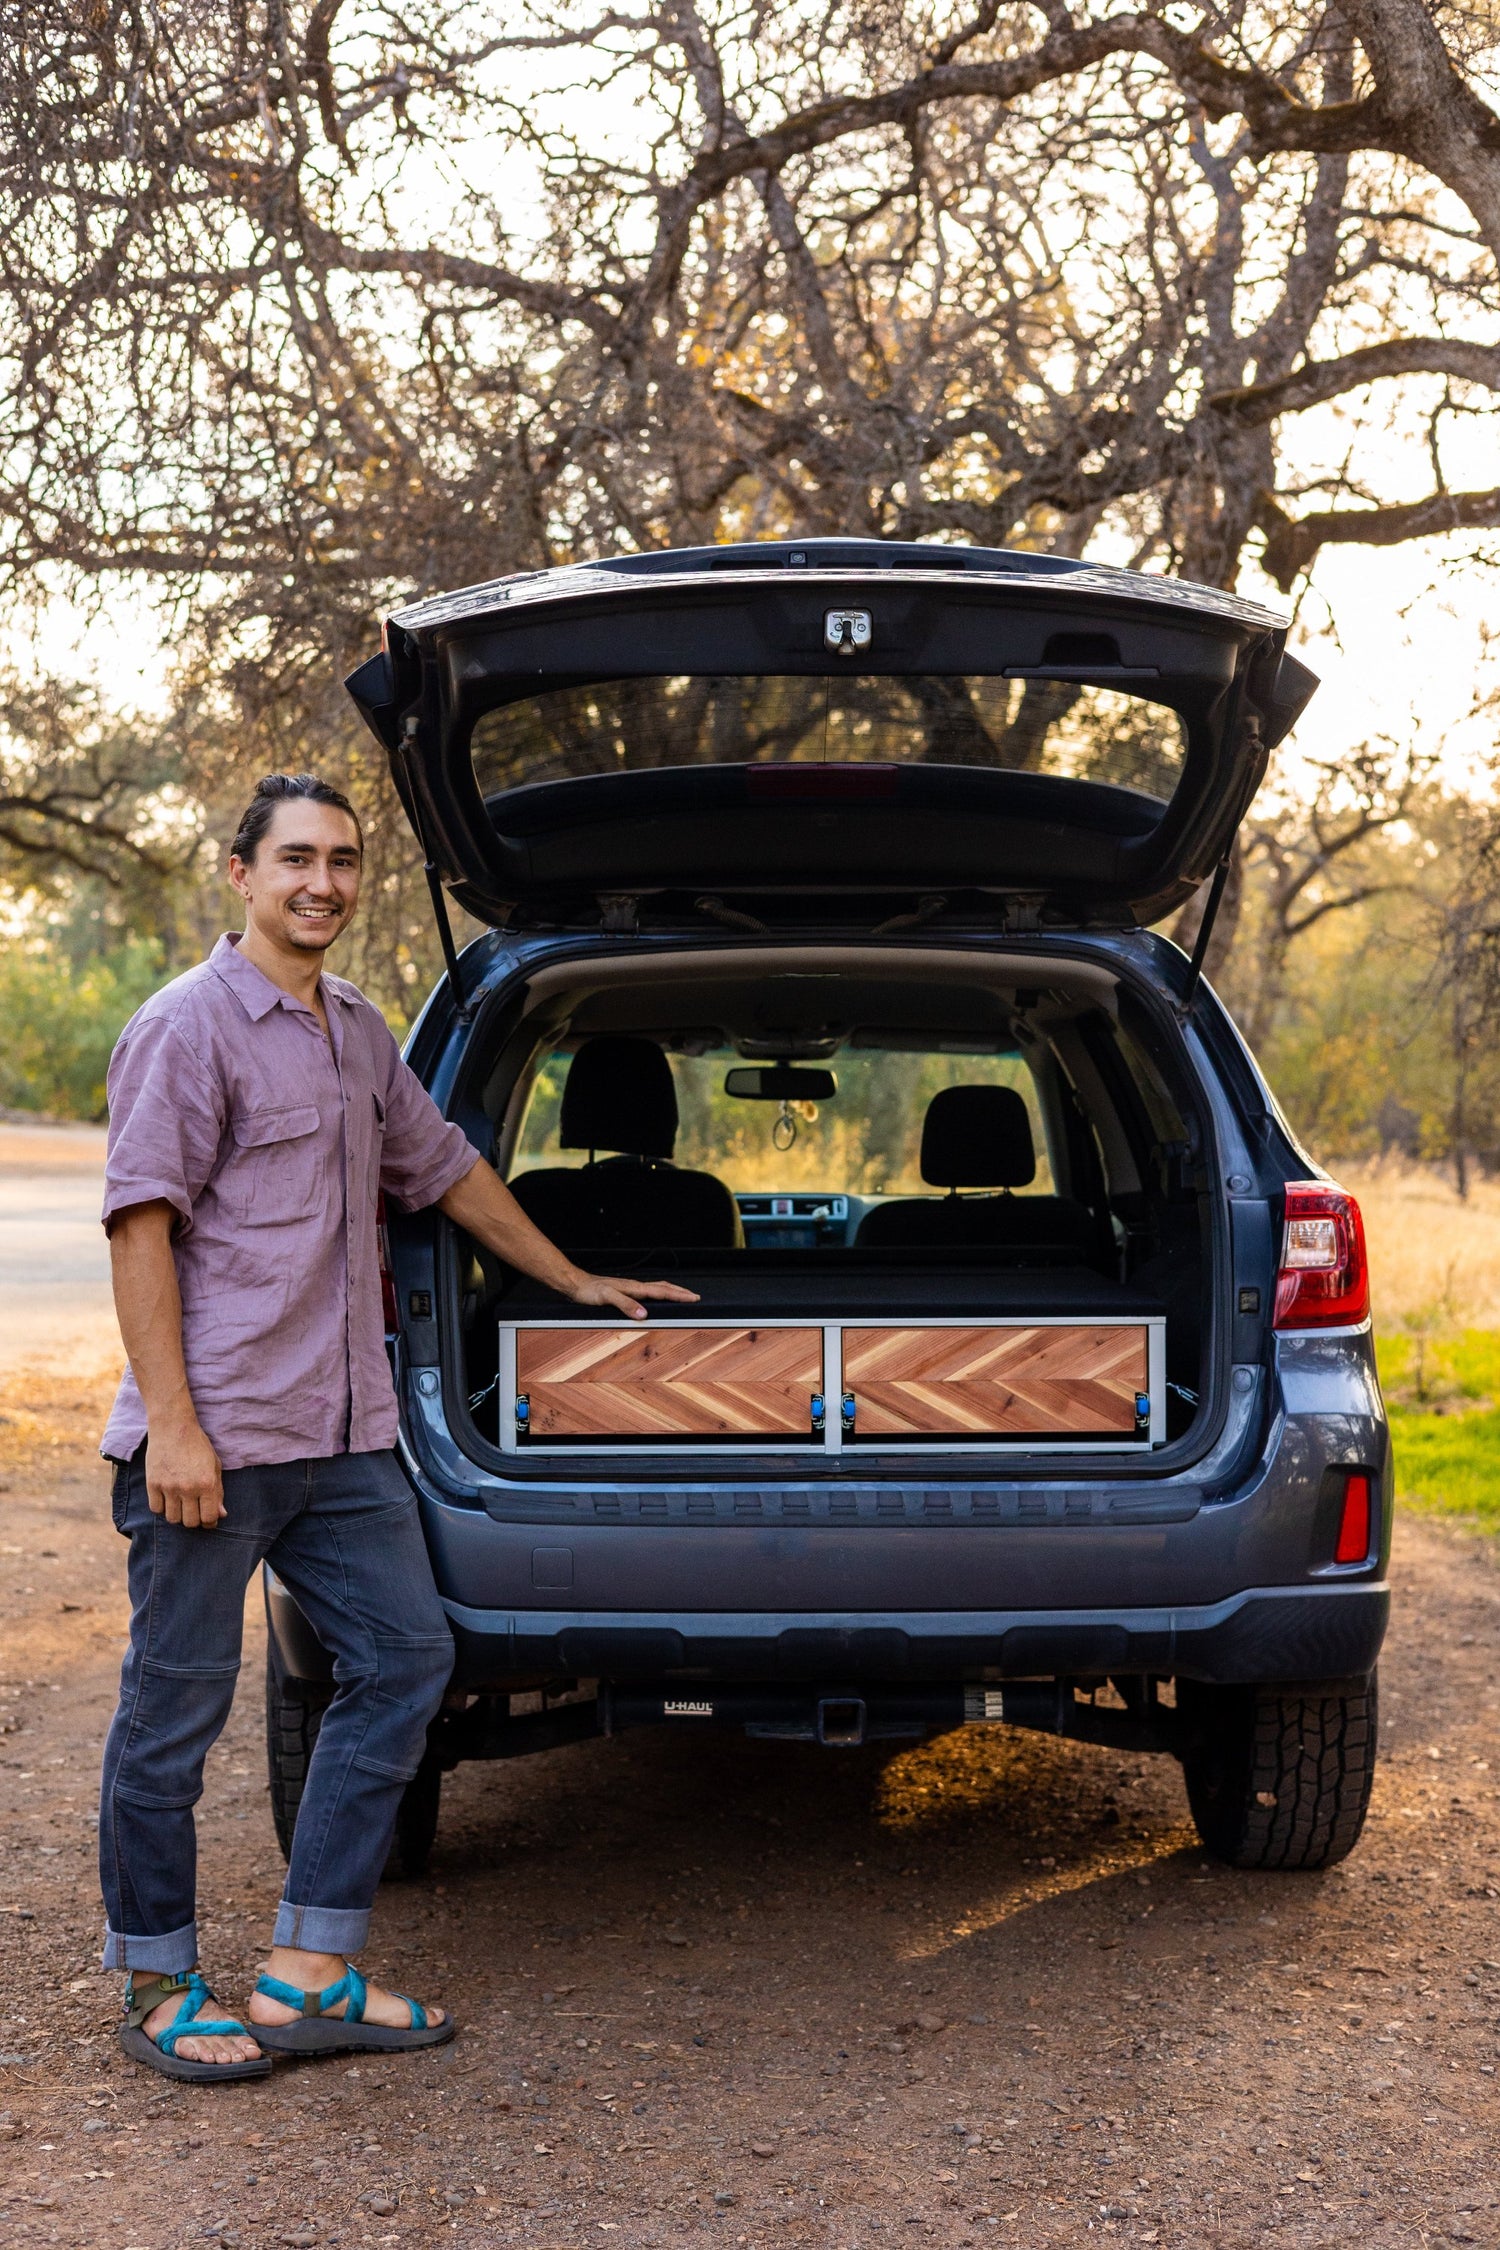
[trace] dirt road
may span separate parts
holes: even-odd
[[[80,1448],[62,1443],[11,1468],[0,1504],[0,2050],[0,2240],[8,2245],[353,2244],[703,2244],[1079,2243],[1086,2236],[1177,2243],[1500,2241],[1496,2066],[1500,2058],[1500,1757],[1495,1738],[1500,1576],[1491,1557],[1457,1534],[1405,1526],[1381,1774],[1366,1842],[1345,1869],[1323,1878],[1243,1877],[1204,1865],[1172,1766],[1034,1738],[962,1735],[895,1757],[643,1734],[455,1777],[430,1880],[384,1891],[375,1960],[458,2008],[465,2030],[453,2048],[403,2064],[282,2067],[268,2085],[177,2093],[123,2062],[112,2042],[113,1982],[97,1974],[92,1795],[125,1614],[103,1479]],[[202,1820],[207,1965],[228,1995],[242,1990],[277,1894],[280,1870],[264,1792],[258,1632],[235,1718],[212,1763]]]
[[[107,1251],[99,1219],[105,1139],[104,1129],[85,1126],[0,1123],[0,1377],[31,1360],[85,1372],[118,1360],[119,1342],[112,1309]]]
[[[258,2086],[180,2091],[124,2062],[113,2042],[117,1983],[98,1974],[93,1795],[124,1626],[122,1555],[89,1443],[103,1399],[54,1361],[0,1380],[0,2244],[139,2250],[329,2245],[722,2246],[878,2250],[904,2242],[1038,2246],[1107,2238],[1162,2245],[1500,2243],[1500,1743],[1500,1574],[1493,1551],[1448,1530],[1403,1525],[1375,1812],[1354,1860],[1325,1878],[1239,1877],[1203,1862],[1173,1766],[1034,1737],[969,1733],[899,1756],[644,1734],[455,1776],[429,1881],[385,1890],[369,1965],[456,2007],[464,2030],[453,2047],[403,2063],[285,2067]],[[211,1765],[201,1824],[206,1966],[227,1997],[242,1994],[280,1887],[261,1745],[261,1632],[253,1611],[239,1706]]]

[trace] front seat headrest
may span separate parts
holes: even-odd
[[[953,1189],[1023,1187],[1035,1180],[1035,1153],[1027,1107],[1021,1095],[1010,1088],[975,1085],[946,1088],[933,1096],[925,1115],[920,1154],[921,1176],[928,1185]]]
[[[608,1150],[645,1158],[669,1159],[673,1154],[679,1121],[674,1079],[665,1052],[651,1039],[624,1035],[592,1037],[577,1049],[569,1068],[560,1111],[560,1146],[566,1149]]]

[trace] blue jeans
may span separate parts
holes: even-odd
[[[452,1674],[453,1640],[435,1588],[412,1492],[392,1452],[311,1459],[224,1473],[226,1516],[210,1531],[169,1524],[148,1507],[143,1449],[115,1468],[112,1506],[116,1527],[130,1539],[131,1633],[119,1701],[104,1753],[99,1831],[101,1880],[108,1919],[104,1967],[164,1972],[182,1971],[197,1963],[195,1805],[201,1793],[204,1758],[228,1719],[239,1668],[246,1585],[262,1560],[283,1580],[333,1657],[336,1687],[311,1757],[273,1943],[347,1955],[363,1946],[401,1795],[422,1757],[427,1729]]]

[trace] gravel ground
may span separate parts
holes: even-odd
[[[1496,2067],[1500,2059],[1500,1753],[1495,1736],[1500,1580],[1493,1551],[1451,1530],[1404,1523],[1375,1811],[1354,1859],[1326,1877],[1241,1876],[1204,1863],[1173,1765],[1035,1737],[965,1732],[896,1756],[645,1733],[454,1776],[429,1879],[385,1888],[368,1966],[454,2007],[463,2027],[453,2047],[405,2061],[284,2065],[259,2085],[183,2091],[125,2062],[114,2042],[115,1981],[98,1974],[93,1791],[122,1639],[122,1553],[84,1437],[97,1403],[38,1385],[0,1402],[11,1464],[0,1472],[0,2242],[155,2250],[183,2244],[537,2246],[809,2243],[846,2250],[916,2241],[1040,2245],[1102,2238],[1161,2244],[1500,2242]],[[201,1822],[206,1967],[228,1999],[242,1995],[280,1885],[261,1745],[261,1628],[252,1611],[240,1705],[211,1763]]]

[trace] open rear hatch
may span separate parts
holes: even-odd
[[[595,1270],[678,1272],[701,1296],[689,1317],[599,1324],[494,1274],[462,1287],[465,1375],[449,1412],[490,1464],[563,1476],[623,1452],[688,1463],[717,1454],[860,1473],[884,1463],[1042,1453],[1075,1461],[1167,1457],[1215,1414],[1227,1217],[1202,1160],[1210,1135],[1169,1051],[1134,1090],[1113,1031],[1127,998],[1100,995],[1058,946],[981,1006],[1005,965],[978,952],[909,1004],[890,980],[933,973],[944,932],[1115,930],[1156,922],[1221,867],[1268,758],[1314,690],[1273,612],[1216,590],[1034,554],[833,540],[657,554],[499,581],[402,609],[348,687],[384,746],[433,881],[494,924],[704,933],[705,919],[776,938],[756,986],[731,1001],[649,988],[663,963],[621,964],[649,989],[613,1002],[587,964],[507,1059],[472,1051],[464,1065],[496,1124],[496,1156],[537,1225]],[[794,1210],[794,1179],[725,1177],[730,1139],[683,1159],[671,1132],[629,1132],[621,1100],[603,1104],[598,1127],[515,1168],[507,1118],[549,1050],[572,1071],[589,1042],[650,1048],[657,1070],[838,1061],[852,1091],[867,1050],[892,1084],[907,1046],[925,1034],[962,1063],[950,1090],[979,1095],[1011,1057],[1032,1058],[1051,1109],[1051,1191],[1032,1205],[981,1148],[961,1171],[922,1171],[804,1266],[745,1246],[757,1193]],[[639,1213],[696,1212],[625,1238],[585,1230],[626,1188]],[[812,1183],[846,1210],[881,1191],[836,1173]],[[696,980],[740,974],[740,948],[720,949],[690,970]],[[808,932],[816,955],[794,976],[792,931]],[[764,990],[785,991],[772,1023],[758,1020]],[[840,946],[882,940],[861,969]],[[921,926],[922,948],[890,942]]]
[[[389,618],[382,651],[350,676],[349,691],[388,753],[404,804],[436,874],[473,914],[491,921],[680,919],[738,899],[760,920],[828,911],[869,924],[862,902],[985,899],[1009,927],[1119,927],[1156,921],[1213,873],[1260,781],[1268,752],[1293,723],[1317,683],[1284,649],[1285,621],[1252,603],[1212,589],[1030,553],[834,540],[669,552],[506,579],[415,604]]]
[[[492,1466],[530,1477],[590,1472],[619,1455],[751,1475],[750,1460],[793,1472],[855,1473],[958,1455],[975,1464],[1028,1454],[1121,1464],[1162,1455],[1192,1427],[1220,1336],[1210,1281],[1225,1227],[1199,1160],[1212,1130],[1173,1021],[1095,940],[999,940],[973,946],[693,940],[538,953],[475,1021],[455,1098],[492,1121],[494,1154],[527,1216],[584,1268],[677,1280],[696,1301],[656,1308],[645,1326],[583,1312],[469,1243],[443,1295],[462,1355],[449,1406]]]

